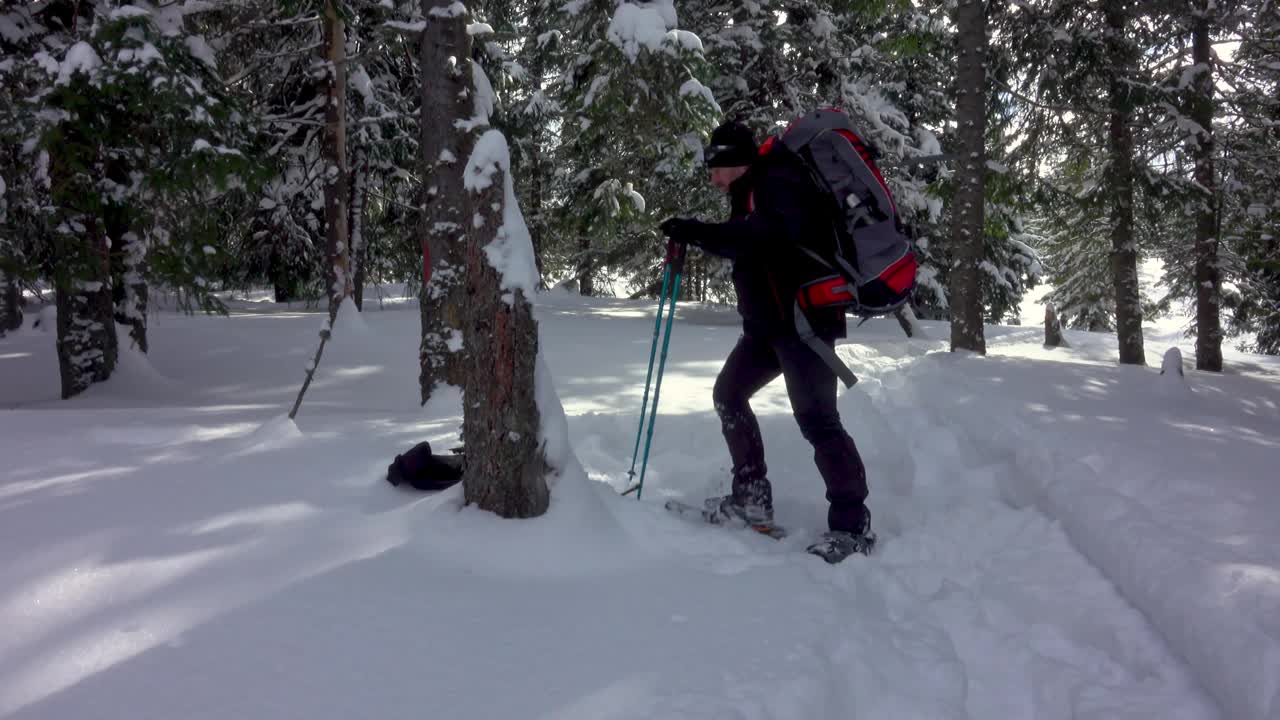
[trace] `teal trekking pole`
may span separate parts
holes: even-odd
[[[625,491],[623,495],[636,491],[637,500],[641,497],[647,464],[656,418],[661,386],[683,271],[686,249],[686,245],[668,240],[667,257],[664,266],[662,291],[657,313],[639,424],[631,468],[627,476],[634,480],[636,463],[640,450],[640,441],[645,429],[645,416],[649,415],[649,425],[642,458],[639,480]],[[657,351],[664,306],[669,296],[670,304],[665,331],[662,335],[662,346],[656,379],[653,383],[653,411],[649,411],[649,395],[650,383],[654,380],[653,367]]]

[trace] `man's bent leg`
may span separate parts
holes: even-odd
[[[733,464],[733,501],[744,507],[758,507],[772,511],[772,494],[768,480],[762,439],[758,423],[748,401],[759,390],[780,374],[781,370],[773,349],[769,344],[744,334],[728,357],[714,384],[713,400]]]

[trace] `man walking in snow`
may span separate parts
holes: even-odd
[[[815,463],[826,484],[829,532],[808,550],[833,562],[854,552],[868,553],[876,542],[865,503],[868,492],[864,467],[854,442],[843,427],[836,407],[837,377],[832,369],[798,334],[791,308],[803,279],[814,276],[813,261],[795,247],[802,239],[831,234],[830,210],[799,157],[769,143],[759,149],[748,127],[730,120],[715,129],[705,155],[711,183],[729,196],[732,217],[724,223],[709,223],[687,218],[670,218],[661,225],[663,232],[675,242],[691,244],[733,261],[732,274],[744,331],[715,381],[713,400],[733,463],[732,494],[707,500],[704,516],[712,522],[741,521],[759,529],[774,528],[772,494],[759,426],[748,400],[781,374],[801,433],[813,447]],[[805,314],[816,335],[829,346],[846,335],[844,308],[813,308]]]

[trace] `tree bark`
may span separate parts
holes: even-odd
[[[146,353],[149,349],[146,323],[149,293],[146,277],[147,269],[147,251],[145,241],[134,232],[126,232],[121,239],[122,249],[123,273],[119,280],[123,288],[122,298],[115,308],[117,317],[122,318],[122,323],[130,327],[129,336],[140,351]]]
[[[0,268],[0,337],[3,337],[6,332],[16,330],[21,327],[23,319],[20,300],[20,289],[16,277]]]
[[[579,240],[579,250],[581,254],[581,258],[577,273],[577,278],[579,285],[579,293],[583,296],[592,296],[596,295],[595,286],[595,263],[591,255],[591,238],[584,234]]]
[[[463,478],[464,501],[507,518],[524,518],[542,515],[549,505],[548,464],[539,443],[540,415],[536,400],[536,367],[538,352],[538,333],[531,306],[522,290],[506,291],[501,287],[502,277],[490,263],[485,248],[493,242],[503,222],[503,170],[496,171],[491,184],[472,198],[477,218],[467,235],[466,258],[467,322],[463,325],[467,360],[463,433],[467,459]]]
[[[330,319],[334,318],[342,301],[352,295],[352,278],[350,258],[349,219],[349,167],[347,155],[346,58],[346,35],[345,24],[333,0],[326,0],[324,22],[324,54],[330,70],[328,86],[322,154],[325,161],[325,213],[329,266],[327,291]]]
[[[526,176],[528,180],[530,205],[528,223],[540,287],[544,287],[544,261],[543,257],[544,235],[546,224],[544,216],[545,200],[544,176],[542,171],[543,155],[543,139],[541,131],[535,131],[530,143],[530,166]]]
[[[1135,63],[1131,46],[1126,37],[1127,19],[1124,0],[1105,0],[1104,10],[1107,32],[1107,50],[1110,68],[1109,97],[1111,109],[1109,123],[1110,168],[1106,174],[1111,202],[1111,255],[1116,311],[1116,327],[1119,345],[1119,359],[1122,364],[1145,365],[1144,340],[1142,330],[1142,314],[1137,266],[1138,253],[1134,232],[1134,143],[1130,123],[1133,101],[1127,75]]]
[[[1057,314],[1056,310],[1052,304],[1045,305],[1045,338],[1044,345],[1047,347],[1061,347],[1066,345],[1060,320]]]
[[[1199,126],[1193,151],[1195,166],[1194,176],[1202,194],[1196,220],[1195,251],[1195,272],[1197,307],[1196,369],[1218,372],[1222,371],[1221,276],[1219,262],[1216,202],[1217,188],[1213,157],[1215,143],[1213,127],[1214,114],[1211,42],[1209,30],[1210,11],[1206,3],[1197,9],[1192,27],[1192,57],[1196,72],[1190,116]]]
[[[110,281],[109,251],[105,234],[96,220],[82,216],[83,234],[62,237],[55,283],[57,315],[57,352],[59,360],[62,399],[67,399],[79,394],[95,383],[107,380],[114,370],[119,354]]]
[[[450,17],[451,0],[423,0],[424,15],[429,18],[421,47],[422,93],[421,147],[425,181],[424,208],[421,233],[424,262],[424,285],[421,299],[420,398],[425,405],[439,383],[464,384],[461,345],[465,296],[463,247],[470,218],[462,170],[475,142],[472,133],[456,126],[455,122],[472,116],[474,110],[470,36],[466,32],[466,17]]]
[[[985,354],[985,342],[983,322],[983,303],[980,281],[980,264],[984,256],[985,151],[986,99],[985,87],[986,75],[985,65],[987,48],[985,3],[980,0],[960,0],[957,6],[956,22],[959,45],[956,111],[960,161],[956,176],[957,186],[952,214],[952,240],[955,250],[955,262],[951,275],[951,350],[968,350]]]
[[[529,167],[521,177],[528,187],[529,207],[524,208],[534,253],[540,288],[544,288],[544,264],[543,253],[545,222],[544,212],[546,203],[545,175],[543,165],[546,160],[547,130],[546,126],[533,128],[529,138]],[[543,79],[546,72],[547,53],[540,49],[532,54],[530,70],[537,91],[543,91]],[[529,7],[527,20],[531,28],[544,28],[548,26],[545,15],[554,14],[543,2],[535,2]]]
[[[352,295],[357,310],[363,311],[364,288],[366,276],[367,243],[364,233],[367,201],[368,165],[368,150],[359,146],[355,152],[355,161],[352,167],[352,173],[349,226],[351,234]]]

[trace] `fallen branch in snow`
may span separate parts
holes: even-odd
[[[331,336],[332,320],[329,327],[322,328],[319,333],[321,340],[312,363],[308,367],[306,371],[306,377],[297,397],[294,405],[288,416],[290,420],[294,419],[298,411],[306,391],[311,383],[319,362],[326,343]]]

